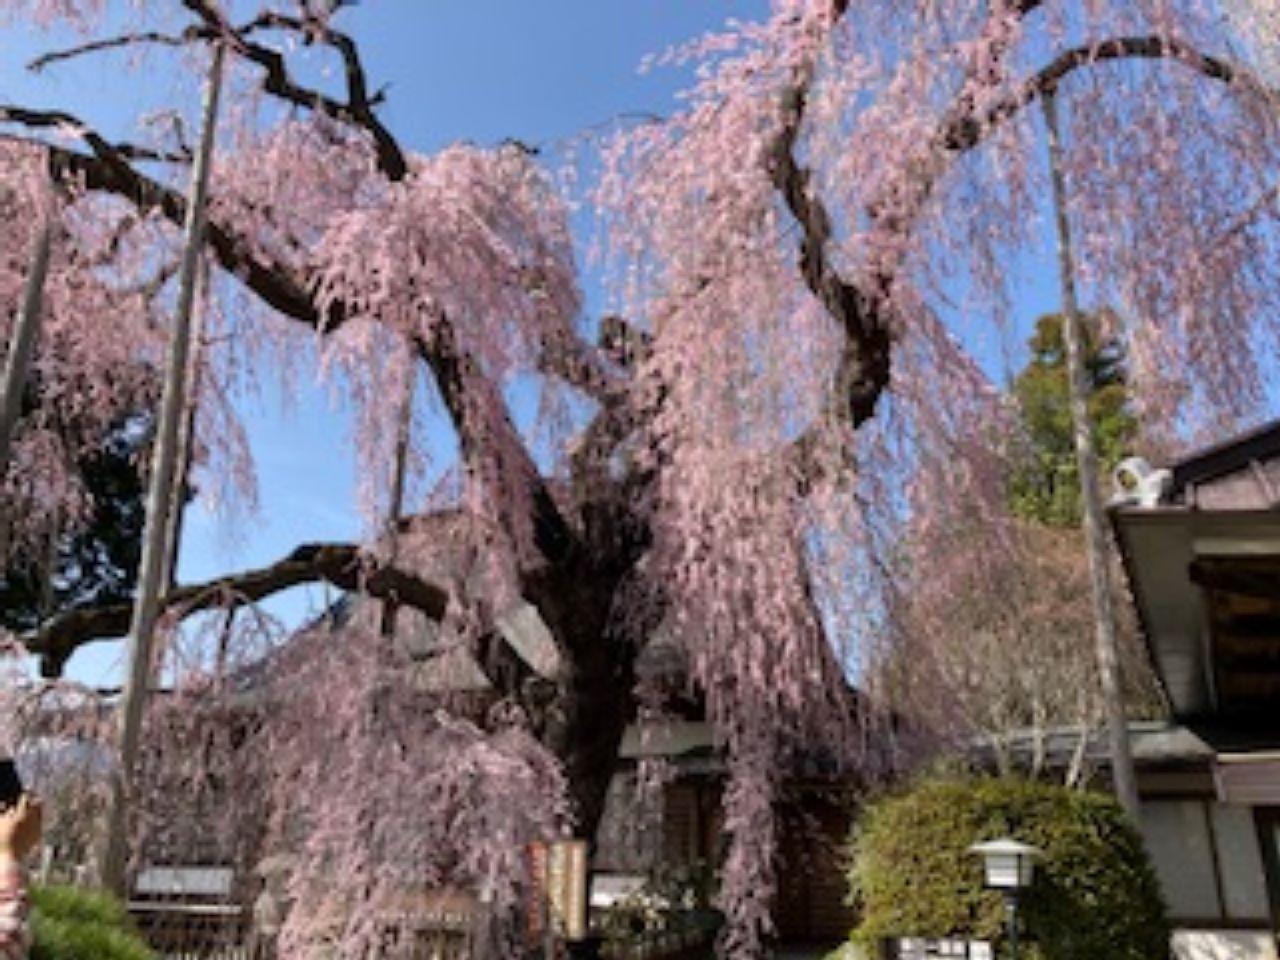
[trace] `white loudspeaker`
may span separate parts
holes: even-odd
[[[1147,461],[1140,457],[1129,457],[1117,465],[1113,473],[1114,491],[1111,504],[1126,504],[1150,508],[1158,506],[1172,484],[1172,474],[1168,469],[1151,467]]]

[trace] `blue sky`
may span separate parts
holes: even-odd
[[[382,117],[408,148],[425,152],[460,139],[489,144],[510,137],[548,146],[623,113],[670,111],[687,77],[673,70],[639,74],[642,57],[722,24],[728,16],[747,17],[765,8],[764,0],[536,0],[365,0],[337,22],[360,41],[372,86],[389,85]],[[347,540],[359,534],[349,420],[321,389],[305,390],[292,409],[285,409],[272,388],[242,405],[259,471],[261,512],[232,528],[198,504],[188,510],[179,571],[180,580],[194,581],[273,561],[304,540]],[[116,136],[127,136],[136,116],[177,102],[189,109],[197,94],[198,78],[180,69],[129,70],[118,57],[100,57],[54,68],[34,78],[23,67],[34,55],[64,40],[6,28],[0,59],[0,100],[69,109]],[[124,657],[122,643],[95,644],[73,657],[68,675],[93,685],[115,683]],[[320,587],[295,591],[270,606],[283,618],[294,621],[324,603],[327,593]]]

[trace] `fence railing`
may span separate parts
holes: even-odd
[[[262,951],[253,949],[251,938],[250,911],[234,897],[234,870],[224,866],[148,866],[136,876],[128,909],[142,935],[157,954],[166,960],[257,960]]]

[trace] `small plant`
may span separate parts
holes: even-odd
[[[1112,797],[1024,780],[979,778],[927,781],[904,793],[869,805],[854,832],[851,884],[864,916],[852,939],[872,957],[881,939],[906,936],[979,938],[1000,943],[1004,937],[1001,895],[983,888],[981,864],[967,849],[974,843],[1009,836],[1042,849],[1033,886],[1022,896],[1020,913],[1026,942],[1020,955],[1030,960],[1167,960],[1170,932],[1156,878],[1139,835]]]
[[[136,931],[122,903],[108,893],[63,886],[34,887],[31,895],[33,942],[30,960],[153,960],[154,955]]]
[[[617,958],[658,956],[698,943],[711,941],[721,917],[708,906],[709,872],[704,865],[696,863],[686,866],[660,868],[639,889],[615,902],[608,910],[601,926],[604,956]]]

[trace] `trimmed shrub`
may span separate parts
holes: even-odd
[[[123,905],[109,893],[62,886],[35,887],[31,893],[33,946],[30,955],[31,960],[153,960],[153,953],[137,933]]]
[[[854,831],[851,879],[854,895],[862,905],[863,920],[851,939],[873,957],[881,938],[903,936],[976,938],[1004,942],[1004,908],[1001,894],[984,889],[980,859],[967,851],[972,844],[1008,836],[1042,849],[1033,886],[1020,899],[1021,956],[1030,960],[1167,960],[1170,932],[1158,884],[1139,835],[1110,796],[1017,779],[967,779],[924,782],[905,794],[888,797],[868,806]]]

